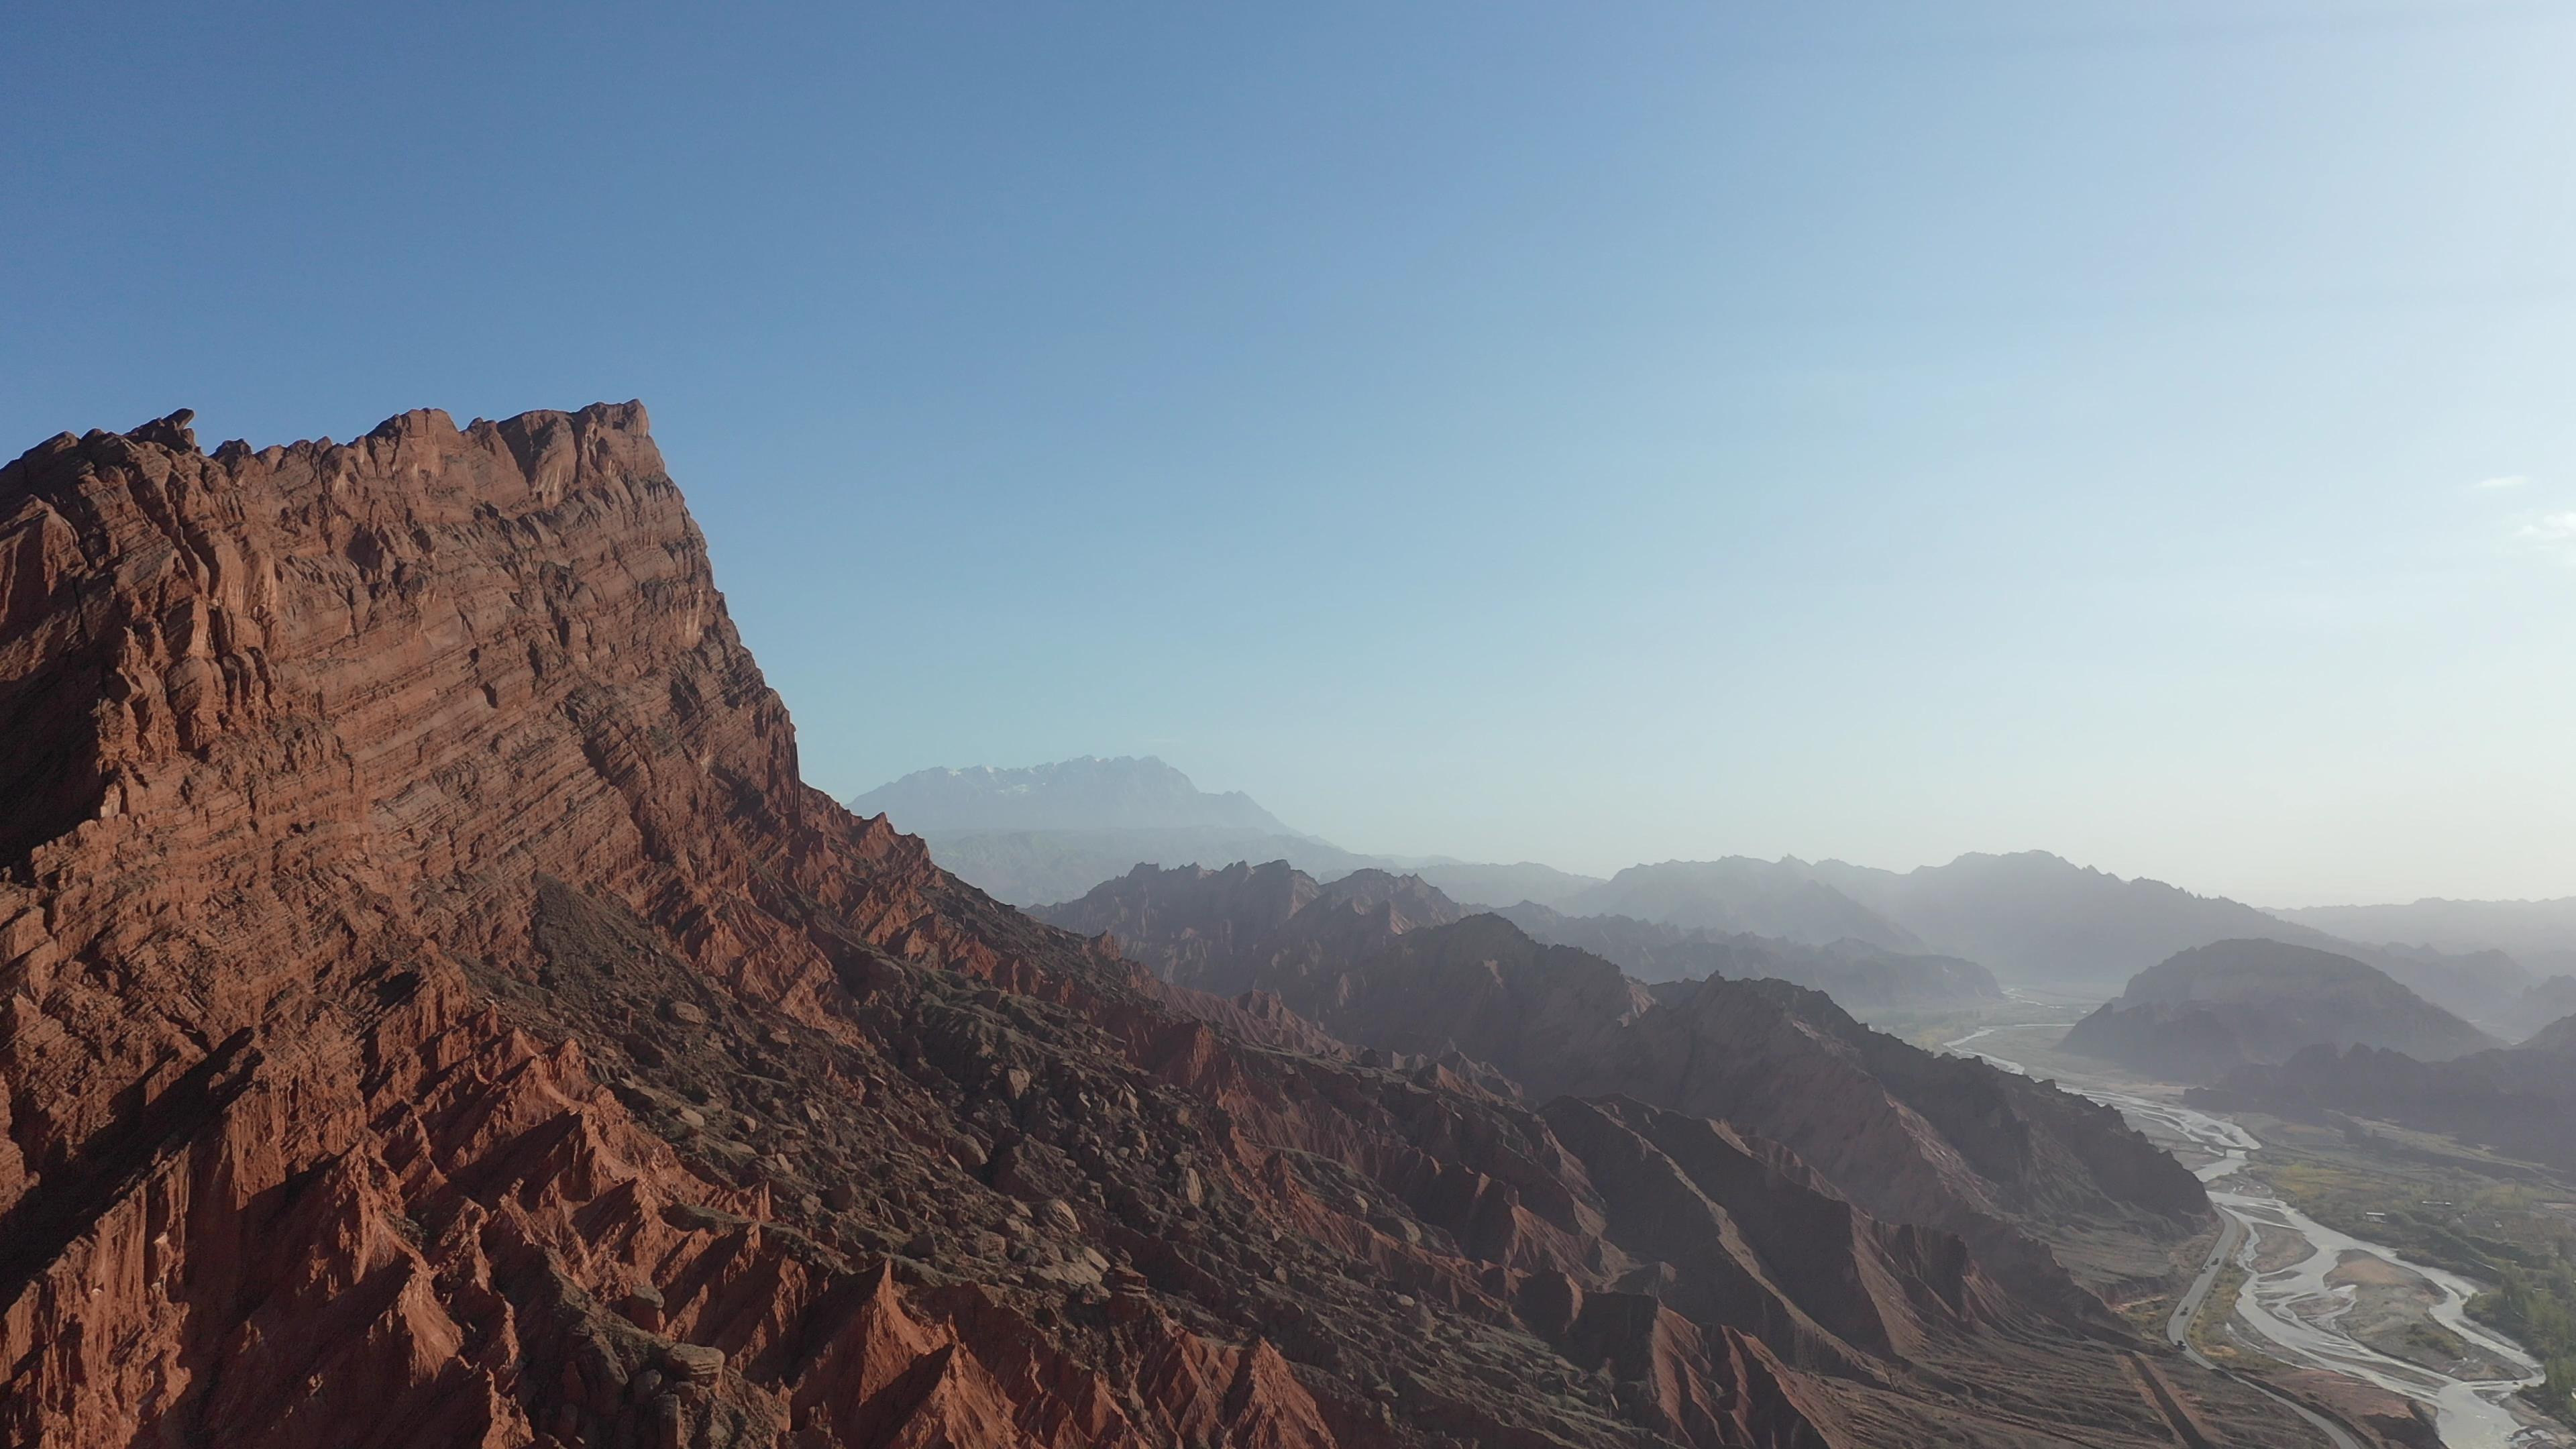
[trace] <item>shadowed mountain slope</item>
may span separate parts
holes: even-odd
[[[2528,1160],[2576,1169],[2576,1015],[2548,1023],[2524,1042],[2510,1048],[2485,1050],[2442,1061],[2426,1061],[2397,1050],[2366,1045],[2310,1047],[2280,1063],[2242,1066],[2189,1095],[2192,1101],[2225,1109],[2253,1109],[2313,1121],[2340,1115],[2389,1122],[2464,1138]]]
[[[2189,1100],[2223,1110],[2256,1110],[2317,1121],[2338,1115],[2392,1123],[2451,1135],[2533,1161],[2576,1169],[2576,1016],[2552,1023],[2523,1044],[2432,1063],[2398,1051],[2365,1045],[2308,1048],[2282,1063],[2238,1067],[2210,1086],[2193,1089]]]
[[[1187,776],[1157,758],[1083,758],[1018,769],[975,768],[922,770],[853,798],[848,805],[859,815],[886,814],[897,827],[924,837],[940,865],[1006,902],[1032,906],[1070,899],[1138,864],[1218,866],[1230,861],[1282,859],[1322,879],[1397,865],[1395,861],[1356,853],[1291,829],[1243,794],[1200,792]],[[1561,901],[1601,882],[1534,863],[1488,864],[1441,859],[1406,866],[1463,899],[1505,904],[1526,899]]]
[[[1969,854],[1942,865],[1900,873],[1826,861],[1807,867],[1814,877],[1906,927],[1934,949],[1978,960],[2009,982],[2076,990],[2111,986],[2183,950],[2230,938],[2310,935],[2239,902],[2198,895],[2146,878],[2126,879],[2032,850],[2008,855]]]
[[[2160,1252],[2206,1225],[2208,1206],[2196,1180],[2101,1106],[1969,1059],[1938,1057],[1862,1027],[1821,994],[1778,983],[1715,979],[1648,989],[1596,955],[1539,943],[1496,914],[1457,918],[1454,906],[1417,880],[1381,875],[1323,886],[1278,863],[1220,871],[1139,871],[1045,914],[1077,931],[1110,933],[1121,949],[1169,978],[1213,992],[1271,996],[1346,1039],[1468,1070],[1487,1065],[1533,1096],[1623,1094],[1658,1106],[1716,1117],[1791,1148],[1872,1214],[1958,1231],[2022,1293],[2071,1313],[2092,1312],[2037,1239],[2054,1237],[2096,1278],[2157,1273]],[[2126,1237],[2120,1272],[2104,1272],[2076,1241]]]
[[[860,815],[882,814],[910,833],[989,830],[1142,829],[1214,830],[1269,837],[1296,833],[1241,792],[1201,792],[1186,775],[1155,757],[1083,758],[1021,768],[936,768],[915,772],[850,800],[849,809]]]

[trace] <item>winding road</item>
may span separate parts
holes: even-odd
[[[2248,1235],[2245,1225],[2238,1219],[2222,1212],[2224,1228],[2203,1269],[2179,1301],[2167,1324],[2167,1336],[2170,1342],[2183,1348],[2197,1363],[2201,1358],[2189,1343],[2190,1329],[2218,1276]]]

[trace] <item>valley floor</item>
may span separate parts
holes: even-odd
[[[2341,1128],[2249,1115],[2233,1120],[2186,1107],[2181,1086],[2138,1078],[2113,1065],[2058,1050],[2072,1014],[2037,1022],[2023,1009],[2005,1022],[1966,1031],[1944,1043],[2115,1105],[2143,1131],[2210,1182],[2214,1201],[2247,1228],[2243,1245],[2213,1281],[2186,1330],[2193,1347],[2216,1363],[2345,1416],[2387,1411],[2392,1395],[2428,1406],[2445,1449],[2568,1449],[2576,1433],[2537,1411],[2519,1388],[2536,1389],[2541,1370],[2534,1354],[2471,1314],[2473,1298],[2496,1284],[2498,1263],[2557,1250],[2553,1234],[2576,1235],[2576,1188],[2529,1164],[2508,1162],[2443,1139],[2366,1126]],[[2170,1292],[2150,1292],[2122,1306],[2141,1322],[2161,1322],[2174,1303]],[[2110,1280],[2112,1264],[2095,1263],[2092,1277]],[[2475,1310],[2493,1317],[2497,1299],[2489,1296]]]

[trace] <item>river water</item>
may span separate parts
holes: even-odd
[[[2238,1300],[2237,1320],[2285,1362],[2349,1375],[2433,1406],[2445,1449],[2511,1449],[2555,1441],[2545,1432],[2526,1428],[2501,1401],[2542,1377],[2540,1367],[2521,1346],[2466,1317],[2465,1307],[2479,1285],[2445,1270],[2408,1260],[2395,1250],[2327,1228],[2237,1173],[2262,1144],[2234,1120],[2167,1101],[2139,1096],[2101,1084],[2059,1076],[2059,1085],[2114,1107],[2154,1140],[2187,1143],[2212,1159],[2194,1170],[2210,1187],[2211,1202],[2250,1229],[2237,1261],[2250,1271],[2266,1244],[2290,1236],[2307,1248],[2296,1262],[2250,1277]],[[2429,1315],[2444,1327],[2520,1372],[2511,1379],[2459,1379],[2383,1353],[2347,1335],[2340,1325],[2354,1304],[2355,1290],[2325,1282],[2347,1253],[2368,1253],[2420,1276],[2439,1297]],[[2022,1065],[1970,1046],[1997,1028],[1985,1028],[1948,1043],[1949,1048],[2025,1075]]]

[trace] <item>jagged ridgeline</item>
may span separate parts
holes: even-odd
[[[2215,1425],[2231,1443],[2300,1443],[2282,1411],[2145,1343],[2065,1274],[2039,1205],[2071,1191],[2150,1249],[2207,1221],[2114,1120],[1971,1065],[1909,1055],[1803,998],[1643,1013],[1619,1077],[1556,1082],[1541,1039],[1460,1067],[1360,1052],[1274,997],[1225,998],[1164,983],[1094,940],[1037,922],[952,879],[882,819],[860,819],[801,783],[793,727],[730,623],[702,543],[633,403],[470,424],[406,413],[353,442],[199,451],[187,418],[42,442],[0,475],[0,1372],[0,1439],[28,1445],[1375,1445],[2164,1446]],[[1812,1042],[1797,1071],[1664,1079],[1688,1034],[1795,1032]],[[1407,1040],[1485,1042],[1441,998],[1396,970],[1376,987],[1408,1010]],[[1463,937],[1412,960],[1421,972],[1526,971]]]

